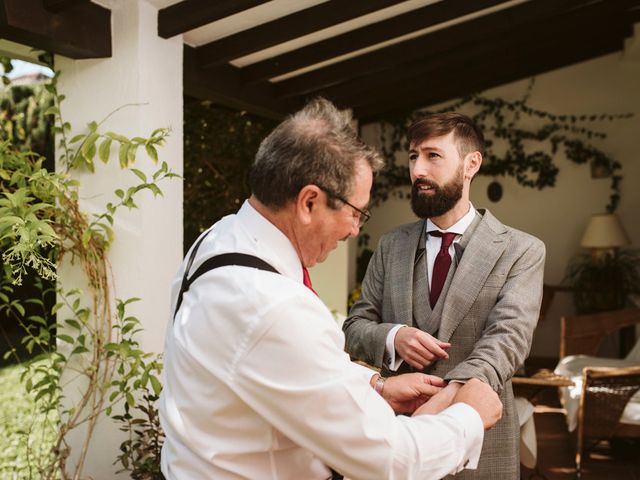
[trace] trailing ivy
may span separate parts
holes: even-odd
[[[556,154],[562,151],[569,160],[577,164],[591,164],[603,169],[611,178],[611,194],[606,208],[607,212],[615,212],[620,200],[621,164],[589,142],[606,138],[606,134],[585,126],[595,122],[614,121],[631,118],[632,114],[569,115],[558,115],[529,107],[528,102],[534,83],[532,78],[523,97],[515,102],[499,98],[489,98],[479,94],[469,95],[437,112],[457,111],[464,107],[475,112],[470,115],[484,133],[486,142],[486,152],[479,174],[494,177],[508,176],[513,178],[522,186],[539,190],[554,186],[559,170],[556,160]],[[416,120],[436,111],[419,110],[386,119],[383,123],[381,142],[387,165],[382,174],[375,179],[372,194],[373,205],[382,203],[391,195],[408,195],[399,188],[410,184],[406,161],[399,164],[396,155],[407,148],[405,137],[408,126]]]

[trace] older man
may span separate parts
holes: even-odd
[[[441,409],[423,403],[445,384],[439,378],[417,373],[399,376],[383,383],[378,374],[351,362],[343,350],[344,339],[331,314],[311,288],[306,268],[324,260],[339,241],[357,234],[368,203],[373,173],[382,165],[378,156],[356,138],[348,117],[323,100],[317,100],[283,122],[262,142],[250,175],[252,194],[236,214],[220,220],[194,244],[172,288],[175,316],[168,326],[165,354],[165,381],[159,413],[167,437],[162,452],[162,470],[167,479],[329,479],[330,467],[353,479],[434,479],[476,464],[483,438],[483,429],[492,426],[501,414],[501,404],[491,389],[477,381],[458,390],[453,405],[432,416]],[[394,412],[414,412],[414,417],[396,416]]]

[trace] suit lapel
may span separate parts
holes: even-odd
[[[444,341],[448,341],[455,330],[466,314],[477,297],[487,278],[506,247],[507,231],[504,226],[487,211],[478,211],[482,216],[475,228],[473,223],[465,233],[460,243],[464,251],[447,291],[442,311],[441,323],[438,337]]]
[[[427,274],[426,253],[424,246],[424,237],[420,236],[422,244],[418,246],[417,256],[414,268],[414,275],[412,287],[413,317],[413,325],[424,331],[431,333],[428,320],[432,312],[429,301],[429,291]]]
[[[414,267],[416,263],[416,253],[418,249],[425,247],[419,243],[423,240],[424,221],[419,221],[410,226],[405,235],[399,241],[398,249],[394,251],[398,256],[397,262],[398,268],[396,279],[402,287],[401,292],[403,293],[396,300],[398,303],[398,308],[394,308],[394,312],[397,316],[394,320],[395,323],[402,323],[410,326],[413,325],[412,314],[413,308],[416,306],[413,300],[414,271]]]

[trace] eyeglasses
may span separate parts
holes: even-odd
[[[320,186],[317,186],[322,190],[328,195],[342,202],[347,205],[353,209],[357,212],[358,228],[362,228],[363,225],[369,220],[371,216],[370,212],[366,210],[362,210],[349,202],[341,196],[336,194],[330,190]]]

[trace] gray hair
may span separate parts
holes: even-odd
[[[349,112],[339,110],[330,102],[322,98],[318,98],[308,103],[302,110],[291,115],[279,125],[262,141],[249,174],[249,182],[252,192],[259,201],[269,207],[277,210],[296,198],[302,187],[312,184],[329,191],[342,198],[349,198],[353,188],[355,165],[358,160],[363,159],[367,161],[374,173],[382,168],[383,162],[379,154],[359,139],[352,125],[352,118]],[[328,205],[332,208],[337,208],[335,199],[330,195]]]

